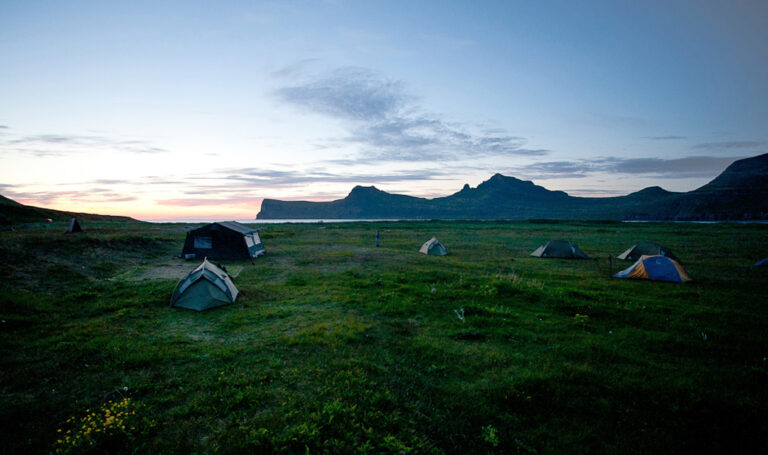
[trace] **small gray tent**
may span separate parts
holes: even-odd
[[[205,257],[213,259],[252,259],[266,253],[257,230],[243,224],[233,221],[227,222],[215,222],[188,232],[182,252],[182,257],[188,258]]]
[[[670,258],[678,262],[681,262],[672,252],[669,248],[663,246],[652,242],[640,242],[626,250],[620,255],[616,257],[619,259],[633,261],[637,261],[642,255],[650,256],[654,256],[658,255]]]
[[[431,239],[423,244],[419,251],[421,253],[429,255],[438,255],[442,256],[448,254],[448,250],[436,237],[432,237]]]
[[[187,277],[180,281],[173,293],[170,302],[170,307],[179,307],[199,311],[233,303],[237,299],[238,291],[226,271],[204,259],[202,263],[190,273]]]
[[[553,258],[576,259],[588,259],[588,256],[573,243],[569,241],[561,240],[553,240],[535,250],[531,255],[532,256],[542,258]]]

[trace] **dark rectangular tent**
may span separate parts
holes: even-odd
[[[257,230],[234,221],[215,222],[188,232],[182,252],[182,256],[186,258],[205,257],[212,259],[251,259],[257,257],[265,252]]]

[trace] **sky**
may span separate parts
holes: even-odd
[[[23,203],[63,210],[131,216],[143,220],[253,220],[264,198],[322,201],[344,198],[355,185],[373,185],[385,191],[429,198],[453,194],[466,183],[474,187],[497,172],[577,196],[621,196],[655,184],[671,191],[690,191],[708,182],[735,160],[768,152],[768,2],[759,0],[623,1],[232,1],[73,1],[1,0],[0,5],[0,194]]]

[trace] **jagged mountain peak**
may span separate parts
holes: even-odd
[[[323,219],[364,218],[368,219],[383,218],[410,219],[436,218],[447,219],[651,219],[656,220],[735,219],[768,219],[768,153],[733,163],[713,181],[697,190],[685,193],[671,192],[657,186],[649,187],[629,195],[606,198],[572,197],[562,191],[552,191],[528,181],[496,173],[473,189],[468,183],[453,195],[429,199],[384,192],[373,186],[356,186],[345,199],[322,203],[265,200],[258,218],[314,218]]]

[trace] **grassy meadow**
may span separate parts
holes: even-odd
[[[261,224],[261,236],[268,253],[254,261],[223,261],[241,293],[235,304],[200,313],[167,307],[174,285],[198,263],[179,260],[186,224],[84,223],[84,234],[64,235],[65,225],[0,232],[0,453],[450,453],[768,453],[768,270],[751,265],[768,254],[768,226],[728,224],[440,222]],[[684,285],[609,278],[631,263],[608,260],[640,240],[653,240],[670,247],[695,281]],[[556,238],[570,239],[595,260],[574,261],[528,257],[537,246]],[[418,248],[434,234],[450,249],[449,257],[419,255]],[[381,232],[381,247],[374,247],[376,230]]]

